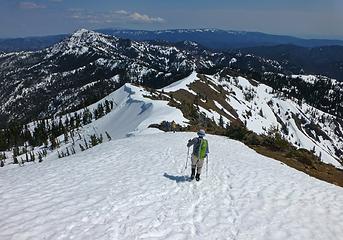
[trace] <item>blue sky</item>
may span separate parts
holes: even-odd
[[[218,28],[226,30],[236,30],[257,31],[270,33],[291,35],[309,38],[313,37],[320,38],[336,38],[343,39],[343,0],[213,0],[209,1],[201,0],[133,0],[120,1],[114,0],[0,0],[0,38],[56,34],[72,32],[79,28],[97,29],[104,28],[157,29],[186,28]]]

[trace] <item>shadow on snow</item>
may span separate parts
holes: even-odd
[[[171,180],[177,182],[175,183],[184,182],[189,182],[190,180],[191,179],[187,176],[176,176],[170,175],[166,173],[164,173],[163,176]]]

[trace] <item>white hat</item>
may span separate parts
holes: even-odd
[[[204,129],[200,129],[197,134],[199,137],[204,137],[205,135],[205,130]]]

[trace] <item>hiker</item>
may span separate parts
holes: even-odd
[[[187,146],[188,148],[193,145],[193,152],[191,157],[192,163],[191,176],[191,180],[193,180],[195,175],[195,177],[197,182],[198,180],[199,182],[200,178],[201,171],[204,161],[204,160],[207,156],[209,152],[208,142],[205,138],[204,140],[205,132],[203,129],[199,130],[197,134],[199,136],[189,140]],[[197,170],[196,176],[195,174],[196,170]]]
[[[171,129],[170,124],[168,121],[162,121],[161,126],[161,130],[165,131],[166,132],[170,131],[170,127]]]
[[[174,120],[173,120],[171,124],[172,130],[174,134],[176,130],[176,124]]]

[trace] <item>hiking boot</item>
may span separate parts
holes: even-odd
[[[190,169],[192,170],[191,173],[191,180],[193,180],[195,175],[195,168]]]
[[[196,181],[199,181],[200,179],[200,174],[196,174]]]

